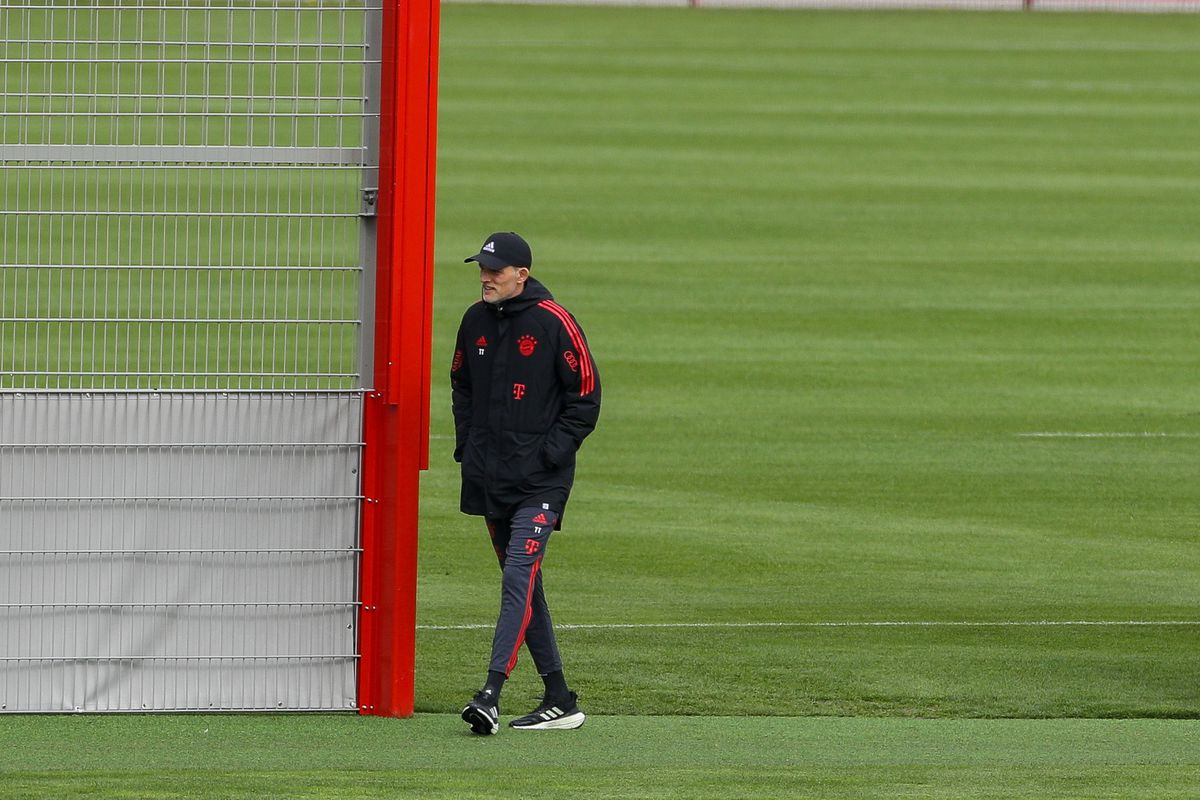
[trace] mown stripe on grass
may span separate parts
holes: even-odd
[[[1200,626],[1200,620],[1065,620],[991,621],[823,621],[801,622],[674,622],[652,623],[564,623],[556,624],[556,628],[566,630],[608,629],[701,628],[860,628],[883,627],[956,627],[979,628],[1006,627],[1063,627]],[[426,631],[487,630],[494,628],[494,623],[467,623],[442,625],[418,625],[416,629]]]

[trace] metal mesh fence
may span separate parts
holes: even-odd
[[[126,0],[0,2],[0,711],[343,709],[355,707],[363,365],[368,353],[374,243],[372,221],[378,126],[378,5],[347,0]]]
[[[9,388],[352,388],[358,385],[361,177],[367,164],[366,16],[376,10],[347,2],[247,3],[212,1],[180,3],[6,3],[0,7],[0,384]]]

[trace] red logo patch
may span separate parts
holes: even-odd
[[[537,553],[540,548],[540,542],[536,540],[530,539],[525,542],[525,552],[530,555]]]
[[[568,350],[563,353],[563,357],[571,371],[577,373],[579,365],[576,356],[572,351]]]
[[[518,345],[519,351],[522,356],[528,357],[533,354],[538,341],[531,335],[526,334],[520,337],[518,341]]]
[[[514,383],[513,388],[513,396],[515,400],[522,400],[526,390],[525,384],[519,383]]]
[[[476,343],[476,347],[485,347],[489,344],[484,336],[480,336]]]
[[[452,366],[452,372],[457,372],[461,367],[463,363],[463,358],[464,358],[462,350],[456,350],[454,356]]]
[[[536,524],[544,525],[549,523],[544,513],[540,513],[531,520]]]

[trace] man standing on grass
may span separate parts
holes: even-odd
[[[528,243],[514,232],[498,232],[487,238],[479,253],[464,260],[479,263],[483,300],[467,309],[459,328],[451,370],[452,401],[456,428],[455,460],[462,465],[461,511],[484,518],[503,572],[500,608],[485,685],[465,707],[461,716],[477,734],[496,734],[499,729],[499,698],[504,683],[512,671],[524,641],[545,684],[544,701],[532,712],[509,723],[515,729],[573,729],[581,726],[586,718],[566,682],[542,583],[541,566],[551,531],[559,529],[574,477],[576,451],[598,421],[601,395],[599,377],[580,325],[530,273],[532,258]]]

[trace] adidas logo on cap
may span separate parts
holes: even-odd
[[[465,263],[476,262],[489,269],[500,269],[507,266],[532,268],[532,255],[528,244],[521,236],[512,232],[500,231],[492,234],[485,239],[485,243],[477,254],[464,259]]]

